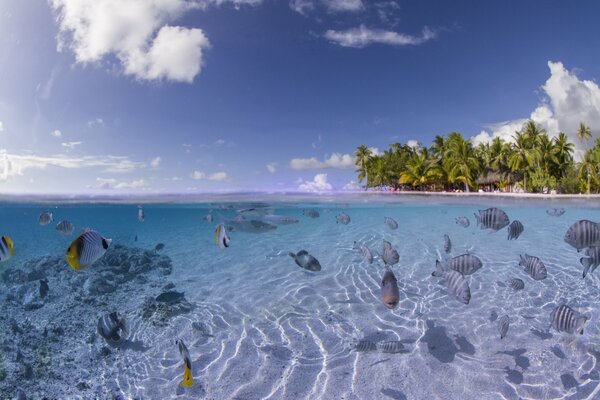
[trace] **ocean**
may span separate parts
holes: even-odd
[[[599,272],[592,272],[582,279],[581,253],[564,241],[565,231],[578,220],[600,221],[600,203],[593,199],[529,199],[493,197],[401,196],[354,195],[285,197],[279,195],[214,197],[206,201],[167,203],[144,201],[144,222],[138,220],[138,203],[1,203],[0,208],[0,235],[8,235],[14,243],[14,256],[0,264],[0,397],[36,399],[445,399],[600,399],[600,369]],[[466,278],[472,295],[469,304],[460,303],[433,273],[437,263],[467,253],[478,257],[484,266]],[[64,261],[71,242],[87,227],[112,240],[105,255],[89,267],[77,272]],[[384,239],[399,252],[399,262],[390,267],[398,281],[400,301],[394,310],[384,306],[380,284],[386,268],[381,256]],[[490,207],[502,208],[511,220],[519,220],[525,229],[516,240],[507,240],[507,227],[496,231],[479,229],[473,214]],[[559,332],[550,327],[552,310],[563,303],[588,318],[582,334]],[[98,319],[116,310],[127,324],[120,341],[113,343],[98,334]],[[535,280],[519,265],[520,255],[538,256],[547,268],[547,279]],[[322,270],[315,272],[301,268],[289,254],[305,250],[319,261]],[[194,384],[183,388],[184,361],[175,340],[182,340],[188,348]],[[230,244],[223,250],[216,245],[215,230],[220,222],[227,227]],[[155,299],[168,291],[184,292],[184,299],[165,303]],[[65,218],[76,227],[70,236],[58,232],[54,226]],[[366,262],[354,242],[366,245],[374,255],[373,263]],[[507,314],[510,322],[507,337],[500,338],[499,319]],[[42,227],[37,221],[41,212],[52,212],[54,221]],[[526,287],[515,292],[508,284],[510,278],[522,279]],[[399,352],[384,352],[382,342],[399,342]],[[286,216],[298,222],[277,224],[267,215]],[[49,292],[43,299],[38,289],[42,279],[47,279]],[[394,231],[384,223],[385,216],[393,218],[399,226]],[[565,208],[563,216],[551,216],[546,212],[552,208]],[[450,254],[444,251],[444,233],[452,242]],[[470,220],[468,228],[455,223],[462,215]],[[335,218],[343,212],[351,218],[347,225]],[[316,210],[320,216],[311,219],[306,210]]]

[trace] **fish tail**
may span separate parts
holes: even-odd
[[[297,257],[296,256],[293,252],[288,252],[288,255],[293,258]]]
[[[519,266],[525,266],[525,261],[526,261],[524,256],[523,255],[519,255],[520,259],[519,264]]]
[[[181,383],[181,386],[191,387],[193,384],[193,379],[191,371],[186,362],[184,369],[183,379]]]
[[[474,214],[476,221],[477,225],[479,226],[481,222],[481,218],[480,215],[474,213]]]
[[[432,271],[432,276],[434,276],[438,277],[442,276],[442,272],[444,269],[443,264],[438,260],[436,260],[436,269],[433,273]]]
[[[585,315],[581,315],[577,320],[577,333],[578,331],[580,335],[583,335],[584,332],[583,327],[586,322],[589,318],[589,316]]]
[[[583,277],[584,278],[585,278],[592,264],[591,259],[591,258],[582,257],[580,260],[580,263],[584,266]]]

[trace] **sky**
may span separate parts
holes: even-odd
[[[429,145],[434,136],[458,131],[478,144],[499,136],[509,140],[529,117],[542,125],[552,136],[563,130],[582,149],[574,134],[580,121],[587,123],[596,138],[600,133],[600,26],[598,1],[524,1],[254,0],[1,0],[0,5],[0,194],[95,194],[99,195],[221,192],[353,190],[357,188],[353,152],[362,143],[379,153],[395,142]]]

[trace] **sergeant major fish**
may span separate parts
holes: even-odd
[[[585,315],[581,315],[568,306],[563,304],[554,309],[551,314],[551,327],[560,332],[564,331],[570,334],[577,332],[583,335],[583,327],[585,323],[589,318]]]
[[[456,224],[460,225],[465,228],[466,228],[470,226],[470,222],[468,218],[463,216],[455,218]]]
[[[390,229],[395,230],[398,228],[398,224],[393,218],[389,217],[384,217],[384,222]]]
[[[296,264],[302,268],[306,269],[310,271],[317,272],[321,270],[321,266],[318,260],[307,252],[306,250],[301,250],[295,254],[291,252],[288,253],[289,256],[293,258]]]
[[[600,264],[600,247],[596,246],[585,249],[585,254],[588,257],[583,257],[579,260],[584,267],[583,276],[584,279],[588,272],[593,272]]]
[[[46,225],[47,225],[53,221],[53,216],[51,212],[42,212],[39,217],[38,220],[39,225],[45,226]]]
[[[504,315],[499,319],[498,323],[500,335],[501,340],[502,339],[506,336],[509,329],[509,325],[510,323],[508,315]]]
[[[390,309],[394,309],[398,305],[399,301],[399,290],[396,277],[390,269],[386,267],[386,271],[382,280],[381,285],[382,299],[385,306]]]
[[[9,236],[5,235],[3,235],[0,239],[0,262],[1,262],[5,261],[11,258],[14,254],[14,245],[12,240]]]
[[[230,240],[227,234],[227,233],[224,223],[223,225],[222,223],[217,226],[215,231],[216,235],[216,242],[218,246],[220,249],[224,249],[230,246]]]
[[[111,239],[104,237],[96,231],[87,228],[84,232],[73,241],[67,250],[66,255],[66,259],[69,265],[74,269],[78,271],[91,265],[103,256],[106,252],[113,239]]]
[[[450,238],[447,234],[444,234],[444,250],[446,253],[450,253],[451,252],[452,244]]]
[[[287,215],[286,215],[265,214],[265,215],[260,216],[260,220],[271,224],[276,224],[283,225],[294,224],[299,222],[299,220]]]
[[[452,269],[459,272],[464,275],[468,275],[472,274],[478,270],[482,267],[482,261],[477,257],[473,255],[468,254],[465,254],[454,257],[445,263],[443,263],[445,267]]]
[[[386,266],[390,266],[395,264],[398,263],[399,259],[399,254],[396,249],[392,246],[390,242],[383,240],[383,245],[382,258]]]
[[[319,212],[317,210],[313,209],[309,209],[307,210],[303,210],[302,214],[313,219],[315,218],[319,218],[320,216]]]
[[[518,278],[513,278],[508,281],[508,285],[514,290],[516,291],[524,289],[525,286],[524,281]]]
[[[385,341],[377,344],[378,349],[382,352],[384,353],[388,353],[392,354],[399,353],[404,351],[404,345],[399,341],[396,340],[392,341]]]
[[[70,235],[74,230],[74,225],[70,222],[66,220],[61,220],[56,226],[56,230],[60,232],[65,235]]]
[[[580,220],[570,226],[565,235],[564,241],[579,251],[587,247],[600,246],[600,224],[587,220]]]
[[[507,226],[510,222],[508,217],[506,213],[502,210],[498,208],[493,207],[485,210],[479,210],[479,214],[474,214],[477,222],[477,225],[481,227],[481,229],[490,229],[494,231],[497,231]]]
[[[226,222],[229,231],[238,231],[250,233],[261,233],[268,232],[272,230],[277,229],[277,226],[275,225],[258,220],[250,220],[237,219],[233,220],[230,220]]]
[[[349,215],[343,212],[342,213],[336,216],[336,223],[340,223],[344,225],[347,225],[350,221],[351,220]]]
[[[515,220],[509,225],[508,230],[508,235],[507,239],[510,240],[516,239],[522,234],[524,230],[524,226],[523,225],[520,221],[516,220]]]
[[[445,285],[449,291],[456,299],[464,304],[469,304],[471,296],[470,289],[467,281],[461,273],[449,268],[445,267],[438,261],[436,261],[436,271],[432,272],[432,276],[439,277],[443,279]]]
[[[98,321],[97,328],[98,333],[106,340],[114,343],[118,343],[121,339],[121,333],[125,335],[127,334],[127,330],[124,318],[117,312],[111,312],[100,317]]]
[[[547,270],[544,264],[538,257],[532,256],[526,254],[524,255],[520,255],[520,260],[519,265],[524,267],[525,271],[535,280],[542,280],[547,278]]]
[[[548,209],[546,212],[549,216],[558,217],[562,216],[565,212],[565,209],[563,208],[550,208],[552,209]]]
[[[373,261],[373,256],[370,250],[367,246],[362,244],[355,241],[354,244],[353,248],[361,251],[364,259],[367,263],[371,264]]]
[[[181,383],[180,382],[181,386],[185,386],[190,387],[193,385],[193,379],[191,367],[191,358],[188,350],[186,346],[183,341],[180,339],[175,342],[178,346],[179,351],[183,359],[184,363],[184,370],[183,379]]]

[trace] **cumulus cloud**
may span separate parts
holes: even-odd
[[[416,149],[420,147],[420,143],[416,140],[414,139],[410,139],[412,140],[408,140],[406,144],[410,147],[414,149]]]
[[[395,32],[368,28],[361,24],[359,27],[341,31],[333,30],[327,30],[324,37],[333,43],[345,47],[363,48],[375,43],[397,46],[416,45],[422,44],[436,37],[436,33],[427,27],[424,27],[420,36],[416,36]]]
[[[326,172],[321,174],[316,174],[312,181],[305,181],[298,186],[298,191],[309,192],[316,192],[329,191],[333,190],[333,187],[328,181]]]
[[[328,11],[333,13],[342,12],[354,12],[362,10],[364,7],[362,0],[290,0],[290,8],[295,11],[301,14],[306,15],[310,12],[314,11],[318,6],[322,6]]]
[[[346,191],[357,191],[361,189],[357,182],[353,180],[351,180],[351,181],[344,185],[342,189]]]
[[[147,182],[143,179],[136,180],[129,182],[124,181],[120,182],[113,178],[101,178],[96,178],[97,187],[101,189],[140,189],[145,188],[148,186]]]
[[[53,131],[49,134],[52,136],[56,138],[61,138],[62,136],[62,132],[59,130],[57,129]]]
[[[218,139],[215,141],[215,145],[220,146],[224,145],[227,142],[223,139]]]
[[[1,133],[4,129],[4,127],[2,121],[0,121],[0,131]]]
[[[271,173],[275,173],[277,170],[277,163],[273,162],[266,165],[266,169]]]
[[[221,182],[230,180],[230,179],[226,172],[221,171],[208,175],[202,171],[195,171],[191,174],[191,178],[197,180],[201,180],[208,179],[206,180]]]
[[[61,145],[69,150],[73,150],[74,149],[78,146],[82,144],[82,142],[80,141],[73,141],[71,142],[65,142],[61,143]]]
[[[307,158],[295,158],[290,161],[290,168],[297,170],[323,169],[326,168],[336,168],[340,169],[353,168],[355,163],[355,159],[353,155],[347,154],[333,153],[323,161],[318,161],[315,157]]]
[[[90,128],[91,128],[97,125],[103,125],[104,121],[103,122],[103,118],[97,117],[97,118],[90,120],[87,122],[87,126]]]
[[[150,165],[154,168],[158,168],[160,165],[162,160],[160,156],[157,156],[151,160]]]
[[[193,171],[192,175],[191,173],[191,178],[196,180],[200,180],[205,179],[206,175],[204,172],[200,171]]]

